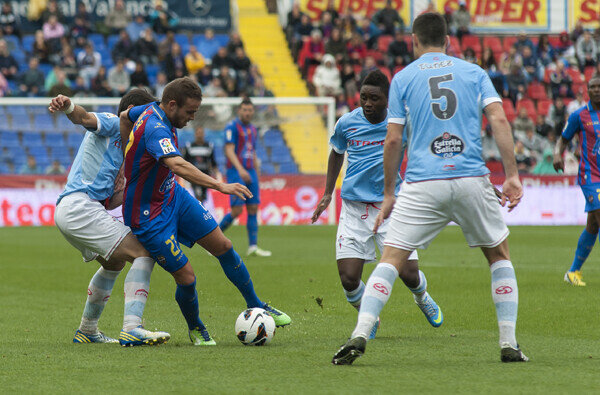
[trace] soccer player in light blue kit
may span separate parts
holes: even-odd
[[[75,105],[68,97],[60,95],[52,99],[49,108],[51,112],[64,112],[73,123],[84,126],[87,130],[71,168],[65,189],[58,199],[55,214],[55,223],[67,241],[80,251],[85,261],[97,260],[102,265],[91,280],[87,291],[88,295],[80,326],[73,339],[73,343],[117,343],[116,339],[107,336],[98,330],[98,321],[112,291],[116,278],[128,261],[133,263],[124,282],[125,305],[123,330],[132,333],[132,338],[125,345],[159,344],[167,341],[171,336],[165,332],[152,332],[142,328],[142,318],[149,291],[150,277],[155,261],[132,234],[130,229],[106,211],[121,206],[123,195],[122,174],[118,172],[123,162],[123,156],[118,115],[107,113],[87,112],[83,107]],[[143,89],[133,89],[122,98],[118,109],[119,113],[133,106],[151,102],[155,99]]]
[[[394,76],[390,91],[388,129],[384,149],[384,199],[374,230],[391,214],[391,220],[381,260],[368,280],[360,308],[357,325],[349,340],[333,357],[333,364],[350,364],[365,351],[369,332],[390,296],[395,279],[400,275],[405,283],[412,288],[425,282],[414,272],[404,270],[410,255],[416,248],[426,248],[450,221],[459,224],[470,247],[480,247],[488,261],[491,272],[491,291],[498,318],[501,362],[523,362],[528,360],[518,346],[515,335],[518,301],[517,281],[509,255],[507,237],[509,232],[504,222],[494,189],[489,180],[488,171],[482,158],[480,137],[482,108],[490,122],[502,159],[506,177],[500,198],[502,206],[509,200],[509,209],[515,208],[522,196],[522,188],[517,171],[511,131],[499,98],[488,76],[480,67],[444,53],[448,40],[445,19],[439,13],[425,13],[416,18],[413,24],[413,44],[416,60]],[[412,131],[408,144],[408,161],[404,184],[396,200],[394,193],[401,148],[402,136],[409,113]]]
[[[376,244],[381,253],[389,221],[384,222],[375,234],[373,230],[383,199],[384,176],[383,171],[383,145],[387,131],[388,115],[387,107],[388,103],[389,80],[381,71],[377,70],[368,74],[364,80],[360,92],[361,107],[342,116],[335,125],[335,130],[330,140],[331,150],[329,157],[325,191],[311,219],[314,224],[323,211],[329,206],[336,181],[344,161],[344,154],[348,152],[348,165],[341,192],[342,204],[336,241],[336,256],[339,275],[348,302],[358,310],[366,286],[361,280],[364,263],[374,261],[376,257]],[[435,309],[433,300],[427,296],[425,287],[411,289],[415,295],[415,300],[433,326],[438,328],[442,323],[441,311]],[[413,251],[404,270],[418,271],[417,252]],[[397,168],[394,190],[396,194],[399,190],[402,179]],[[379,323],[377,318],[368,338],[374,339]]]

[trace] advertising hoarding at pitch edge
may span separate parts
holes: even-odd
[[[506,222],[510,225],[584,225],[587,217],[584,211],[585,201],[579,187],[575,183],[575,176],[523,176],[524,198],[516,209],[510,213],[503,209]],[[0,176],[0,227],[9,226],[54,226],[55,202],[66,180],[65,176]],[[261,223],[275,225],[287,225],[310,224],[310,218],[324,191],[325,176],[296,175],[292,176],[261,176],[261,192],[260,219]],[[229,209],[229,197],[218,193],[211,193],[206,206],[219,220]],[[319,220],[319,224],[327,224],[329,220],[326,210]],[[337,219],[341,205],[341,200],[338,189],[337,198]],[[122,216],[119,208],[110,212],[117,218]],[[492,183],[501,184],[503,180],[493,178]],[[241,218],[240,223],[245,224],[245,218]]]
[[[473,32],[489,32],[513,34],[523,31],[530,33],[558,33],[571,30],[579,18],[587,28],[595,28],[600,27],[600,0],[466,0],[467,6],[472,17],[471,28]],[[430,2],[436,11],[444,13],[446,9],[453,10],[458,8],[459,0],[396,0],[392,0],[392,6],[396,8],[407,26],[410,26],[414,18],[428,9]],[[372,16],[374,12],[386,5],[386,0],[333,0],[336,10],[341,13],[350,13],[354,15]],[[327,8],[329,0],[300,0],[301,9],[314,19],[319,18],[321,12]],[[288,12],[283,9],[279,12]]]

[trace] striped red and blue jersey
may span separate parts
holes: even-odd
[[[593,109],[591,102],[588,102],[588,104],[573,112],[569,117],[561,136],[567,140],[571,140],[577,132],[579,134],[579,140],[580,158],[578,176],[578,185],[586,185],[600,183],[600,127],[599,112]]]
[[[228,124],[225,129],[225,144],[234,144],[235,148],[235,153],[239,161],[245,169],[249,170],[254,169],[254,157],[257,144],[257,129],[251,124],[243,124],[239,118],[236,118]],[[228,169],[233,167],[233,165],[228,159],[226,165]]]
[[[157,102],[152,104],[131,108],[128,114],[134,125],[126,147],[124,165],[124,172],[126,179],[126,184],[124,192],[123,215],[125,224],[131,227],[138,227],[144,223],[155,218],[165,211],[174,198],[175,192],[175,177],[168,167],[159,162],[161,158],[181,155],[178,148],[177,132]]]

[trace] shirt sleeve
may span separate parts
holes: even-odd
[[[144,133],[146,144],[146,148],[149,154],[157,160],[167,157],[176,156],[181,156],[181,153],[175,145],[173,139],[173,135],[167,127],[161,124],[147,122]]]
[[[237,144],[237,133],[235,133],[233,129],[234,129],[232,124],[231,124],[226,127],[225,132],[225,144]]]
[[[496,102],[503,103],[497,92],[487,73],[483,69],[479,68],[480,76],[480,91],[482,103],[482,108],[486,107],[490,104]]]
[[[128,113],[128,116],[131,122],[135,123],[144,110],[152,104],[144,104],[146,105],[137,106],[130,109]]]
[[[345,153],[347,148],[347,140],[343,130],[342,123],[343,118],[340,118],[336,123],[334,128],[334,132],[330,139],[330,144],[332,148],[336,153],[341,154]]]
[[[563,138],[570,141],[574,136],[574,135],[580,131],[580,124],[579,113],[581,112],[576,111],[569,116],[568,120],[564,129],[561,135]]]
[[[96,129],[90,128],[85,128],[89,131],[98,135],[111,137],[120,135],[119,123],[119,119],[116,115],[109,113],[97,113],[91,112],[96,117],[97,121],[97,125]]]
[[[403,73],[399,71],[394,77],[391,84],[390,89],[389,95],[388,114],[388,123],[404,125],[406,124],[406,109],[404,97],[404,90],[400,78]]]

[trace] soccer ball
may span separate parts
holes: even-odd
[[[238,317],[235,324],[235,331],[238,338],[244,345],[251,345],[260,346],[268,344],[273,338],[276,326],[273,318],[262,308],[249,308],[241,313]]]

